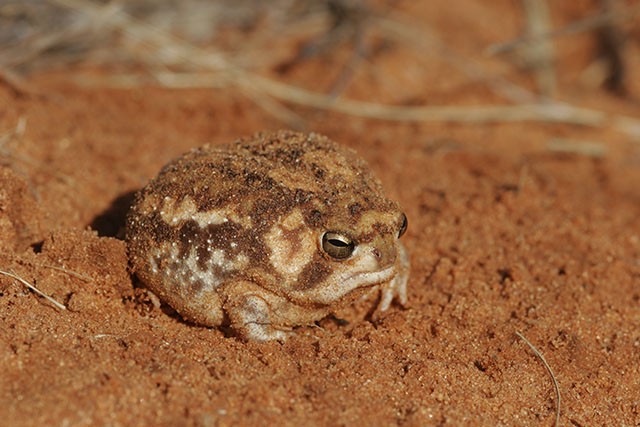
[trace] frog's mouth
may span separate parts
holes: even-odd
[[[351,290],[362,287],[366,287],[375,285],[389,281],[393,277],[396,272],[395,266],[393,265],[382,270],[370,272],[356,273],[346,278],[343,282],[343,288]]]
[[[312,298],[315,302],[329,305],[341,299],[350,294],[354,291],[360,289],[367,288],[390,281],[397,273],[395,266],[393,265],[381,270],[362,272],[358,272],[340,277],[341,276],[331,278],[329,283],[325,283],[325,285],[314,290]]]

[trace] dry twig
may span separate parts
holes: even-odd
[[[294,104],[367,118],[409,122],[501,123],[508,122],[537,121],[599,127],[610,125],[616,130],[635,137],[640,137],[640,121],[632,117],[611,115],[602,111],[579,107],[559,102],[535,103],[512,105],[451,106],[396,106],[342,98],[336,99],[329,95],[311,91],[271,79],[249,73],[238,71],[235,78],[224,77],[218,73],[160,73],[161,81],[165,87],[176,88],[188,88],[221,87],[226,79],[233,79],[236,86],[252,92],[260,92],[276,99]],[[97,80],[90,76],[78,77],[76,81],[90,85],[108,82],[115,87],[136,87],[150,82],[138,75],[119,75]]]
[[[596,30],[606,26],[613,22],[623,22],[635,18],[640,12],[640,5],[623,8],[616,13],[612,12],[602,13],[577,21],[573,22],[566,26],[543,34],[522,37],[506,42],[498,43],[488,46],[484,53],[489,55],[493,55],[505,53],[521,47],[527,44],[541,41],[542,40]]]
[[[553,138],[547,142],[547,147],[550,151],[558,153],[576,154],[594,158],[601,158],[605,156],[607,151],[606,145],[604,143],[593,141],[587,141],[564,138]]]
[[[553,63],[554,59],[554,49],[551,39],[547,38],[541,38],[534,42],[526,45],[524,51],[528,65],[532,67],[536,80],[538,89],[540,93],[547,97],[552,96],[555,91],[556,85],[556,80],[555,71]],[[549,14],[549,8],[546,0],[522,0],[527,21],[528,30],[530,37],[535,38],[547,33],[550,31],[551,26]]]
[[[561,405],[561,399],[559,387],[558,383],[554,374],[550,366],[540,351],[526,338],[520,332],[516,331],[515,333],[534,353],[540,360],[548,372],[552,380],[554,386],[556,397],[556,409],[555,426],[557,427],[559,424]]]
[[[37,265],[42,267],[62,272],[68,275],[79,279],[83,281],[88,283],[93,281],[94,280],[90,277],[62,267],[55,266],[46,264],[37,264]]]
[[[66,306],[60,303],[51,297],[47,295],[28,282],[24,279],[13,272],[8,272],[0,270],[0,274],[1,274],[14,279],[18,281],[31,290],[47,300],[59,309],[62,310],[66,310]]]
[[[5,151],[4,145],[13,140],[22,137],[25,131],[26,127],[26,117],[20,116],[13,131],[11,131],[3,135],[0,135],[0,153],[5,154],[4,149]]]

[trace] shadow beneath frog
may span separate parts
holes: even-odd
[[[95,217],[90,224],[90,228],[97,231],[99,236],[104,237],[114,237],[123,240],[127,213],[133,203],[136,191],[129,191],[115,198],[107,209]]]

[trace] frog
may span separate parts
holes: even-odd
[[[398,203],[387,198],[379,180],[365,161],[355,151],[320,134],[282,130],[258,133],[226,144],[209,144],[193,149],[171,161],[136,194],[126,220],[125,234],[131,269],[142,285],[191,323],[226,330],[246,341],[284,341],[302,327],[312,326],[345,305],[353,304],[372,292],[378,294],[376,311],[386,312],[394,302],[406,307],[410,262],[401,238],[407,229],[407,218]]]

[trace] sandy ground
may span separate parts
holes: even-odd
[[[557,402],[552,379],[539,358],[515,332],[521,332],[544,356],[557,380],[561,397],[561,426],[640,425],[640,141],[611,125],[583,126],[543,121],[464,124],[370,120],[337,113],[292,107],[302,118],[300,129],[321,132],[359,152],[381,178],[389,194],[404,206],[411,225],[404,239],[412,261],[408,308],[394,307],[378,319],[365,319],[363,306],[344,314],[348,322],[329,317],[285,343],[244,343],[217,330],[190,325],[156,301],[130,274],[121,229],[131,196],[170,159],[199,144],[227,142],[256,131],[289,127],[236,89],[172,89],[145,86],[127,89],[76,86],[73,72],[102,77],[101,69],[79,67],[36,74],[27,80],[28,94],[0,84],[0,191],[0,270],[15,272],[67,307],[63,312],[6,275],[0,281],[0,425],[88,425],[554,425]],[[505,103],[481,77],[475,82],[435,51],[416,52],[372,37],[372,56],[360,65],[343,96],[406,105],[480,105]],[[515,3],[459,1],[402,3],[402,12],[434,27],[460,53],[477,52],[490,44],[519,37],[523,23]],[[626,94],[617,96],[579,78],[595,56],[593,36],[583,34],[557,40],[558,98],[579,106],[632,117],[640,116],[639,64],[629,61]],[[269,71],[273,77],[321,91],[330,89],[351,49],[346,45]],[[535,87],[531,76],[493,59],[484,65],[528,89]],[[552,10],[555,26],[589,14],[590,2]],[[637,35],[629,55],[639,57]],[[295,51],[294,42],[279,50]]]

